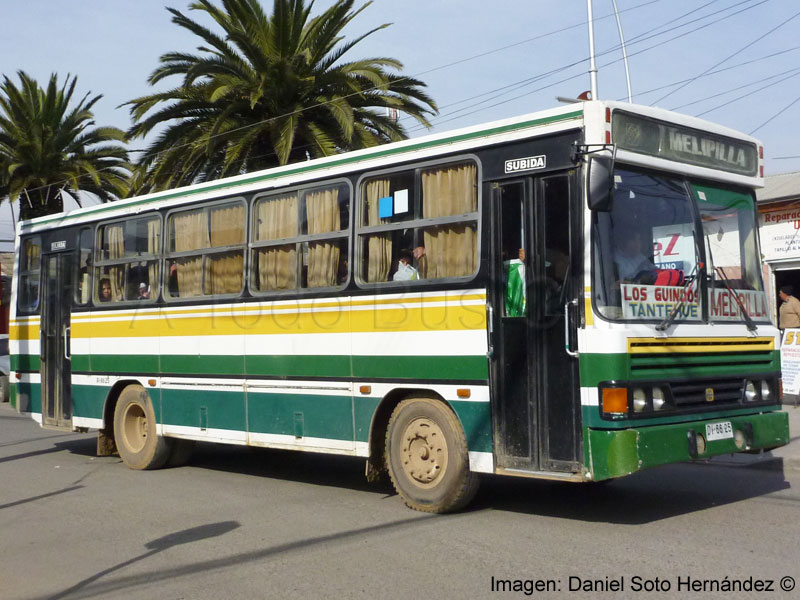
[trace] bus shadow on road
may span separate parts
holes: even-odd
[[[477,497],[465,512],[494,510],[588,521],[637,525],[772,494],[790,488],[782,469],[762,469],[701,464],[678,464],[653,469],[616,480],[597,483],[571,483],[484,475]],[[375,483],[365,480],[363,458],[208,443],[199,443],[188,467],[323,486],[327,486],[387,496],[396,495],[388,479]],[[52,448],[33,453],[65,451],[81,456],[96,457],[96,439],[87,438],[55,442]]]
[[[637,525],[768,495],[791,487],[782,470],[764,470],[684,464],[662,467],[639,473],[621,479],[597,483],[573,483],[486,477],[476,499],[473,503],[471,510],[489,509],[596,522]]]
[[[376,493],[395,494],[388,480],[375,483],[367,481],[364,472],[365,459],[355,457],[263,448],[200,443],[197,448],[188,466],[274,479]]]

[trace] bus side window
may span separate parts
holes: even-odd
[[[359,235],[361,250],[360,280],[364,283],[378,283],[396,281],[418,281],[448,278],[461,278],[470,276],[477,270],[478,261],[477,211],[478,207],[477,166],[471,161],[386,174],[365,180],[361,188],[361,228],[370,230]]]
[[[177,211],[168,216],[168,253],[172,255],[167,262],[167,296],[173,298],[185,298],[214,295],[236,296],[242,291],[244,282],[244,251],[246,220],[246,208],[243,199],[223,202],[194,209]],[[147,291],[141,284],[151,285],[152,277],[148,280],[140,276],[133,293],[146,295]]]
[[[97,246],[95,253],[95,303],[135,301],[144,299],[155,299],[158,295],[159,269],[159,257],[161,253],[161,219],[157,216],[148,216],[114,222],[98,227]],[[140,294],[140,287],[143,282],[148,292],[146,298]],[[104,292],[104,287],[110,288],[110,293]]]
[[[294,290],[300,288],[330,288],[340,286],[347,282],[349,268],[350,186],[344,182],[331,185],[272,193],[255,199],[252,212],[253,216],[251,252],[251,272],[250,289],[256,294]]]
[[[20,258],[20,276],[18,306],[20,310],[28,312],[37,312],[39,308],[39,292],[41,265],[41,239],[38,235],[23,240]]]
[[[80,306],[84,306],[88,304],[92,296],[91,280],[92,268],[92,232],[91,228],[85,228],[80,231],[79,239],[78,262],[76,273],[76,279],[74,287],[74,304]]]

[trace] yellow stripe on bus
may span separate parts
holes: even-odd
[[[755,338],[739,337],[723,338],[672,338],[666,339],[644,338],[628,338],[628,352],[632,354],[697,353],[715,353],[774,350],[775,346],[774,338],[770,337]]]
[[[287,313],[252,315],[228,315],[222,316],[171,318],[167,315],[157,319],[139,319],[97,322],[93,321],[74,323],[72,329],[72,338],[104,338],[236,335],[252,335],[367,332],[440,331],[486,329],[485,308],[476,304],[472,307],[428,307],[419,309],[384,309],[372,311],[351,311],[346,308],[332,312]]]

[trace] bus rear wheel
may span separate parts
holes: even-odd
[[[409,398],[399,403],[390,417],[386,438],[386,460],[389,473],[396,491],[410,508],[424,512],[443,513],[455,511],[465,506],[475,495],[478,485],[478,476],[470,471],[467,444],[463,430],[455,414],[442,402],[428,398]]]
[[[122,391],[116,406],[114,417],[114,434],[118,451],[123,461],[129,468],[140,470],[162,468],[171,455],[171,440],[157,435],[155,413],[148,393],[141,385],[130,385]]]

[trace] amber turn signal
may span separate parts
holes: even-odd
[[[628,392],[627,388],[604,388],[602,391],[602,405],[604,413],[626,414],[628,411]]]

